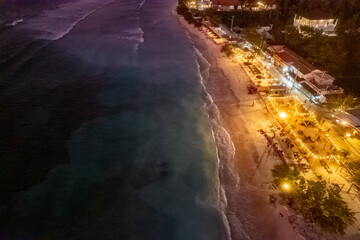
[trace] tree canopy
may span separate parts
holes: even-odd
[[[355,214],[350,209],[347,204],[342,198],[340,193],[340,189],[328,186],[326,181],[305,180],[296,166],[292,166],[287,164],[276,165],[272,170],[273,182],[276,186],[280,187],[285,183],[289,184],[290,188],[286,191],[283,191],[280,195],[284,201],[292,207],[299,209],[305,216],[311,219],[319,225],[324,230],[333,234],[344,234],[347,227],[353,224],[355,220]]]
[[[286,44],[289,48],[320,69],[323,69],[330,72],[330,74],[338,79],[337,84],[346,89],[351,90],[356,94],[360,94],[360,85],[353,81],[357,78],[360,78],[360,34],[352,32],[342,33],[341,35],[334,37],[327,36],[318,31],[308,28],[301,28],[301,33],[293,26],[287,27],[283,38],[276,36],[275,44],[276,43]]]

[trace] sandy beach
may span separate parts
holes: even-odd
[[[267,142],[258,130],[277,123],[270,118],[265,104],[259,95],[249,95],[246,90],[250,80],[245,71],[238,63],[234,63],[220,52],[221,45],[217,45],[202,32],[198,29],[187,24],[181,17],[180,19],[198,51],[199,61],[206,62],[200,65],[200,69],[205,76],[204,83],[206,90],[211,96],[215,105],[209,110],[219,154],[220,164],[220,180],[225,195],[223,200],[226,206],[224,206],[231,233],[231,239],[235,240],[240,239],[305,239],[297,233],[289,223],[287,209],[281,205],[274,206],[269,203],[269,194],[275,191],[270,189],[271,177],[271,169],[274,164],[281,162],[280,158],[273,152],[272,148],[267,146]]]

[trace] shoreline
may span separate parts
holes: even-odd
[[[243,239],[305,239],[295,231],[287,219],[287,209],[281,205],[274,207],[269,204],[268,199],[270,193],[269,184],[271,180],[271,168],[262,165],[271,166],[281,161],[267,146],[266,140],[257,132],[260,128],[257,123],[252,124],[253,119],[262,118],[271,125],[272,121],[267,114],[266,107],[258,95],[247,95],[247,84],[250,80],[240,65],[232,62],[220,52],[220,45],[216,45],[211,39],[207,39],[201,31],[188,23],[180,16],[175,13],[178,17],[181,24],[186,31],[196,50],[198,50],[210,65],[208,78],[203,78],[205,90],[213,99],[216,110],[208,109],[209,115],[214,134],[219,162],[220,191],[223,190],[224,197],[219,196],[221,201],[220,211],[224,210],[229,226],[231,240]],[[234,154],[229,156],[229,143],[234,146]],[[254,135],[256,136],[256,140],[261,139],[261,141],[255,142]],[[229,137],[224,136],[225,132]]]
[[[215,189],[217,193],[217,200],[220,204],[216,208],[220,213],[225,229],[226,239],[231,239],[231,229],[228,217],[226,215],[227,201],[226,194],[223,187],[221,184],[219,170],[221,166],[221,161],[219,153],[224,152],[230,154],[233,158],[235,148],[231,140],[230,136],[223,127],[219,124],[220,115],[219,111],[211,95],[207,92],[205,84],[206,84],[206,80],[209,76],[209,72],[211,64],[207,61],[198,49],[194,47],[196,55],[199,73],[200,77],[200,81],[202,88],[202,90],[206,96],[205,99],[205,106],[208,118],[209,118],[211,127],[212,135],[214,143],[216,143],[215,147],[216,157],[216,171],[217,169],[216,187]],[[215,136],[220,133],[225,134],[226,138],[229,142],[232,148],[227,151],[220,149],[217,143],[218,136]],[[203,76],[204,72],[202,69],[201,63],[208,65],[206,72],[208,72],[207,76]],[[230,146],[228,144],[223,147]],[[192,39],[189,35],[189,39]]]

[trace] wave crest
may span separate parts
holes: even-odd
[[[140,43],[143,43],[144,41],[143,34],[144,34],[143,30],[139,27],[138,28],[128,29],[124,30],[122,34],[117,35],[117,38],[122,39],[124,39],[132,41],[136,41]]]
[[[57,40],[63,37],[69,33],[79,22],[83,20],[92,13],[101,8],[113,2],[115,0],[80,0],[82,1],[72,2],[68,3],[59,5],[57,9],[49,10],[44,11],[40,16],[30,19],[24,23],[21,27],[27,30],[31,30],[38,34],[34,36],[36,39],[49,40]]]

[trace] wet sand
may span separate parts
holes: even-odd
[[[232,62],[220,52],[221,45],[217,45],[202,32],[186,23],[181,18],[181,21],[186,28],[194,45],[210,65],[208,78],[204,77],[206,90],[211,96],[218,110],[210,109],[220,161],[220,167],[219,171],[221,184],[226,196],[222,200],[226,206],[222,206],[226,213],[231,233],[231,239],[304,239],[295,232],[289,222],[286,208],[279,205],[275,207],[269,204],[269,195],[274,191],[270,189],[271,175],[271,169],[274,164],[282,162],[279,158],[267,144],[266,139],[257,131],[275,123],[269,116],[265,104],[259,95],[248,95],[247,86],[251,81],[239,64]],[[234,149],[234,154],[229,153],[229,140],[223,130],[224,129],[230,136]],[[201,66],[202,73],[206,72],[205,66]]]

